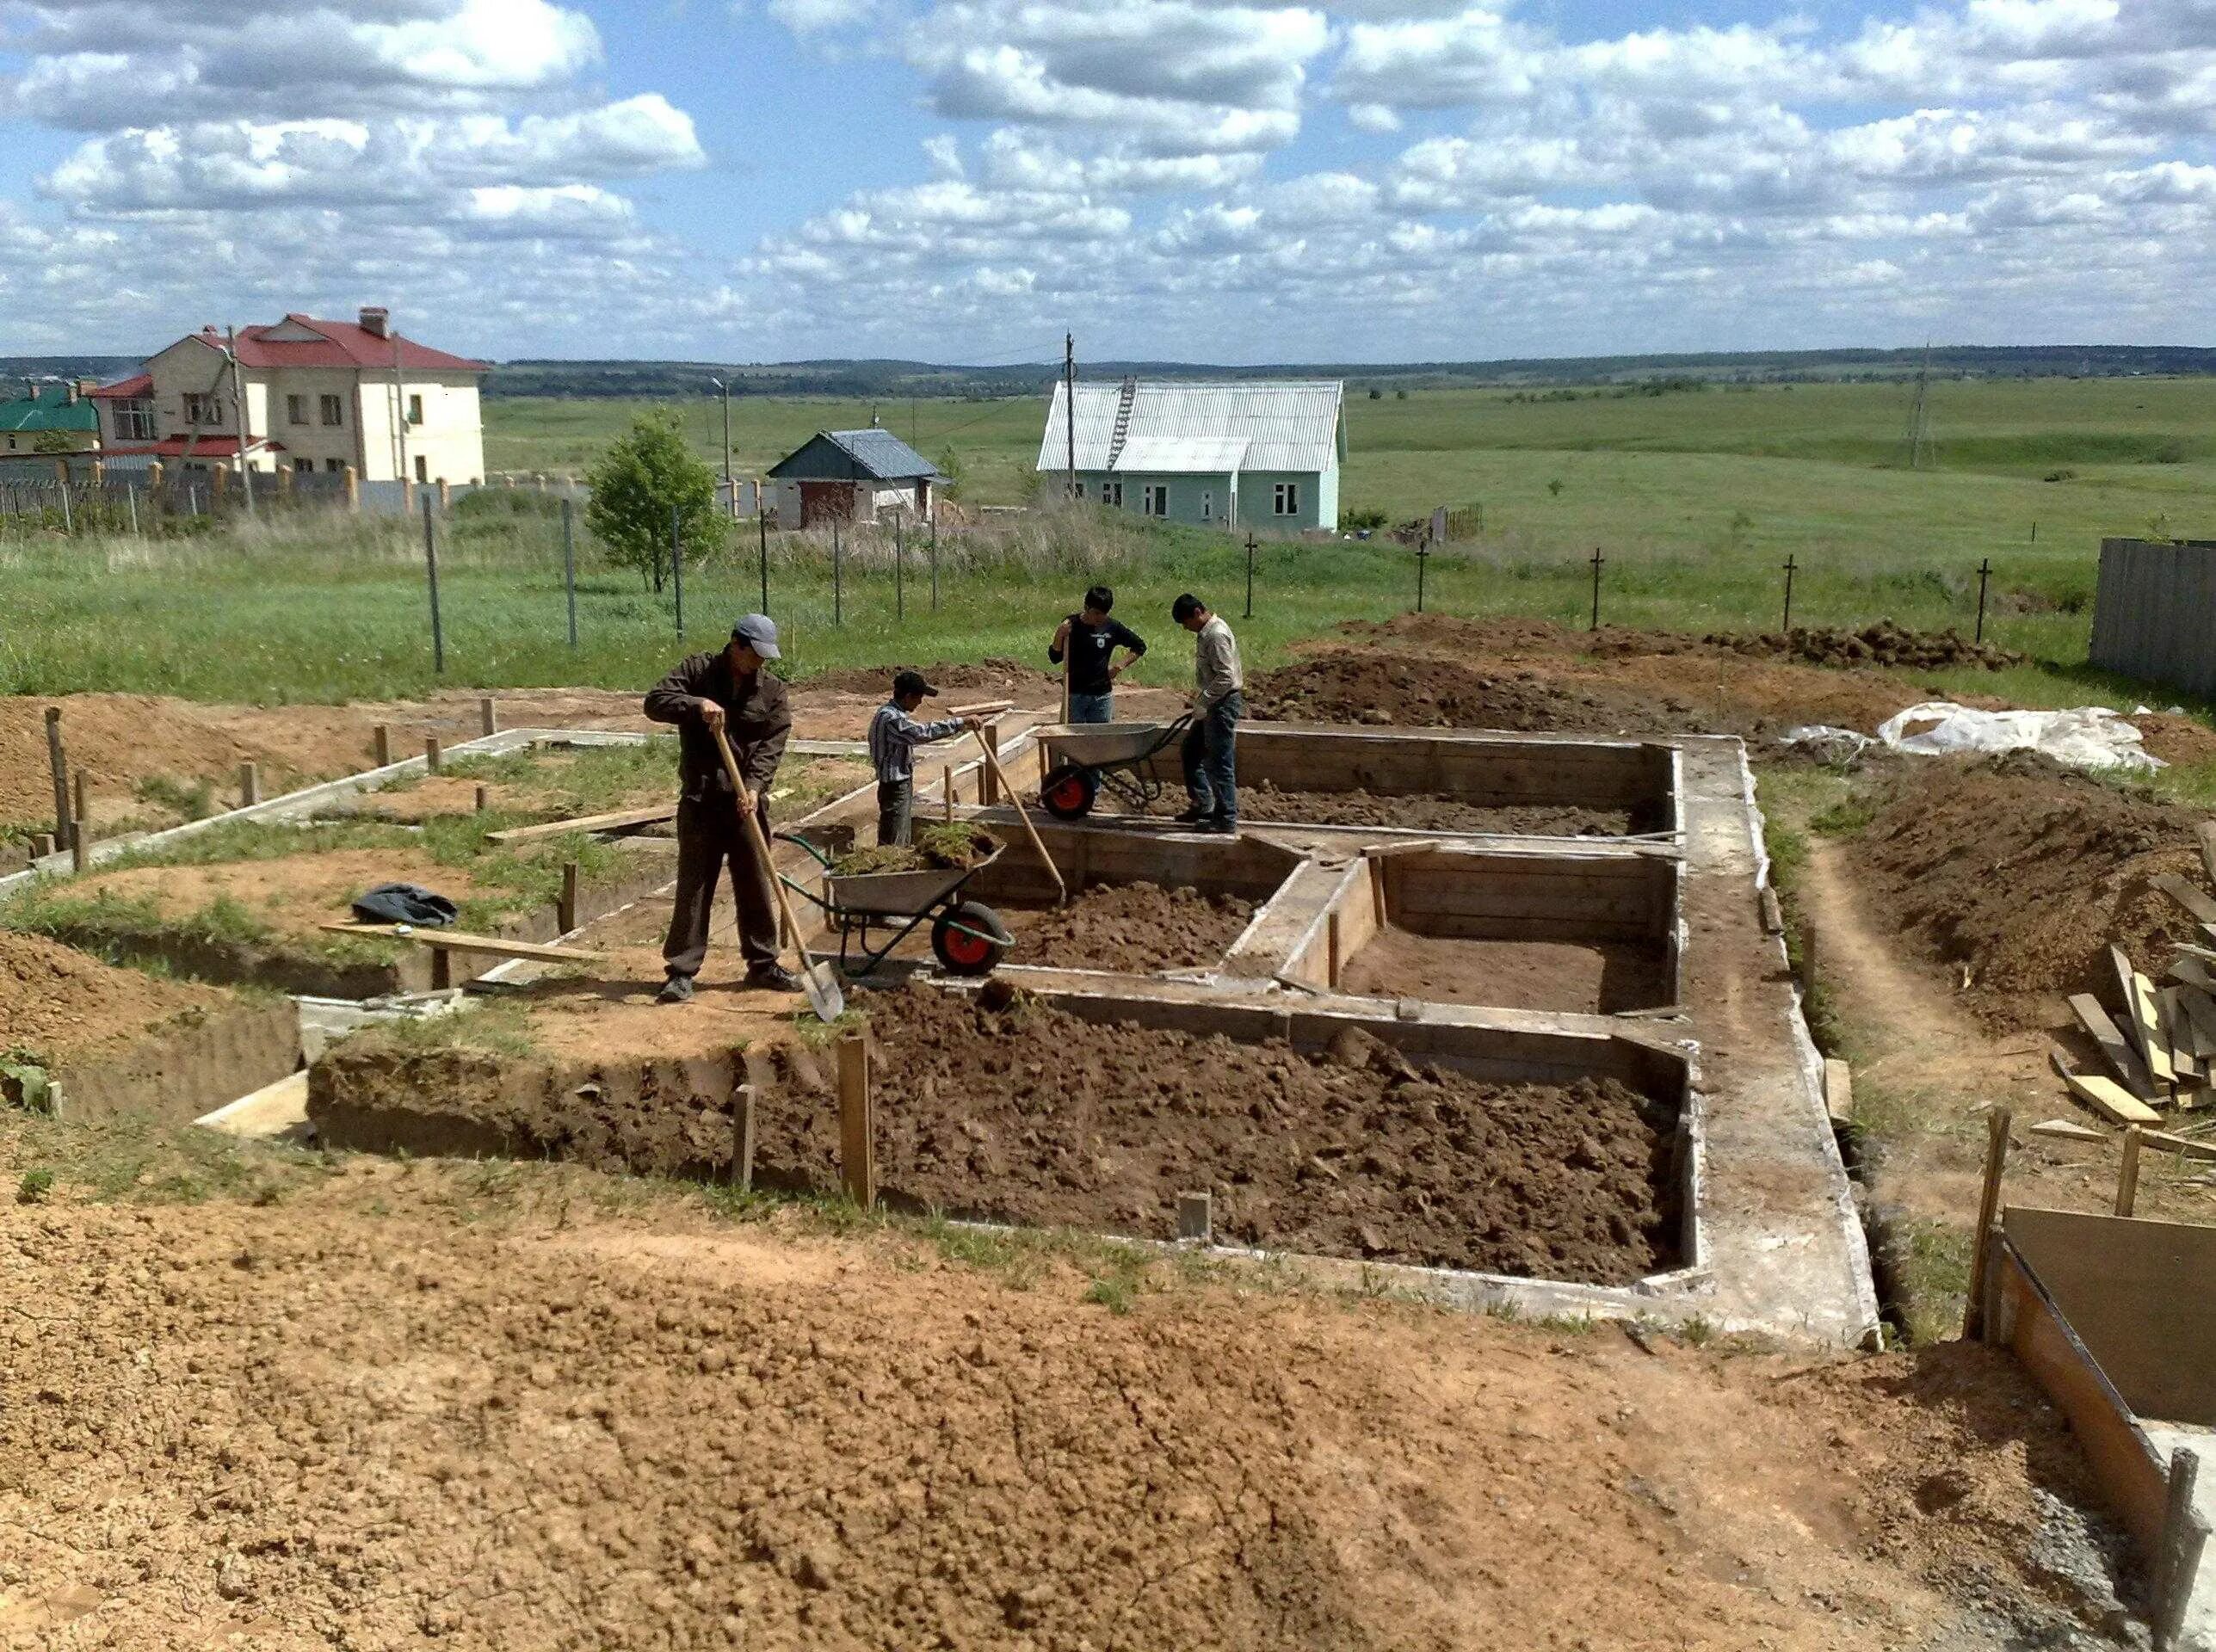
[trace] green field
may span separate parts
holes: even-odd
[[[1778,625],[1786,558],[1795,561],[1795,623],[1971,626],[1981,558],[1992,560],[1990,636],[2046,663],[1977,686],[2042,704],[2102,698],[2128,705],[2150,691],[2093,680],[2083,667],[2099,540],[2105,533],[2216,537],[2216,379],[1943,382],[1932,389],[1933,465],[1900,467],[1908,391],[1897,385],[1796,385],[1552,399],[1470,389],[1350,401],[1346,506],[1410,520],[1440,503],[1484,508],[1483,533],[1431,561],[1429,603],[1460,613],[1523,613],[1582,625],[1589,615],[1592,551],[1602,549],[1604,619],[1701,631]],[[580,646],[566,644],[558,521],[544,500],[502,491],[460,505],[443,530],[448,672],[434,673],[419,539],[403,524],[301,514],[172,545],[0,533],[0,692],[39,694],[107,687],[237,700],[321,700],[418,693],[435,686],[640,685],[677,650],[673,600],[581,555]],[[1052,511],[941,533],[939,605],[932,608],[926,548],[910,540],[897,595],[889,543],[854,540],[836,625],[828,543],[820,536],[772,536],[772,612],[793,630],[798,670],[1002,655],[1038,658],[1044,633],[1095,572],[1124,592],[1120,611],[1164,639],[1140,680],[1177,681],[1188,659],[1164,617],[1169,598],[1189,586],[1242,615],[1245,553],[1234,538],[1095,514]],[[1417,570],[1410,552],[1381,539],[1261,545],[1254,617],[1242,626],[1256,666],[1342,620],[1381,618],[1412,605]],[[970,503],[1028,499],[1043,402],[880,403],[884,421],[934,459],[955,452]],[[578,471],[644,404],[495,398],[487,404],[490,459],[496,471]],[[752,398],[733,401],[739,468],[757,472],[817,429],[866,422],[868,403]],[[744,531],[719,559],[688,573],[689,638],[707,640],[759,601],[754,539]],[[695,447],[719,463],[720,409],[704,398],[682,410]]]

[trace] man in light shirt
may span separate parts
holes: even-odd
[[[1244,676],[1237,642],[1227,623],[1190,593],[1178,595],[1172,606],[1172,620],[1196,636],[1194,720],[1182,743],[1182,755],[1190,806],[1176,819],[1214,832],[1234,833],[1237,824],[1235,744],[1237,724],[1244,712]]]

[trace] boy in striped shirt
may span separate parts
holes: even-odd
[[[924,700],[939,693],[918,672],[903,669],[894,677],[891,699],[875,712],[867,731],[867,744],[877,781],[879,845],[908,845],[911,835],[914,749],[918,745],[953,737],[980,726],[975,717],[952,718],[925,723],[913,716]]]

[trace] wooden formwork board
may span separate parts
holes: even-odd
[[[1675,917],[1675,860],[1562,853],[1551,856],[1503,855],[1443,846],[1392,857],[1383,862],[1386,907],[1394,923],[1419,933],[1462,938],[1663,940]]]
[[[1275,895],[1302,863],[1303,856],[1283,847],[1256,837],[1200,835],[1157,835],[1066,825],[1034,816],[1034,825],[1071,890],[1087,885],[1144,882],[1263,901]],[[1021,901],[1053,898],[1056,887],[1034,857],[1005,854],[972,885],[982,898]],[[1010,811],[989,809],[966,817],[1004,835],[1014,824]]]

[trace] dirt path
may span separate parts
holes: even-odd
[[[742,1229],[710,1218],[695,1199],[543,1166],[338,1162],[333,1169],[244,1164],[238,1185],[265,1199],[136,1206],[0,1204],[0,1647],[250,1645],[264,1649],[812,1647],[1449,1649],[1562,1644],[1845,1652],[2057,1643],[2096,1629],[2113,1606],[2082,1518],[2083,1470],[2065,1428],[2010,1366],[1971,1347],[1863,1360],[1734,1355],[1369,1303],[1234,1292],[1043,1254],[1030,1267],[985,1273],[896,1234],[827,1240],[797,1211]],[[9,1171],[70,1144],[18,1125],[0,1134]]]

